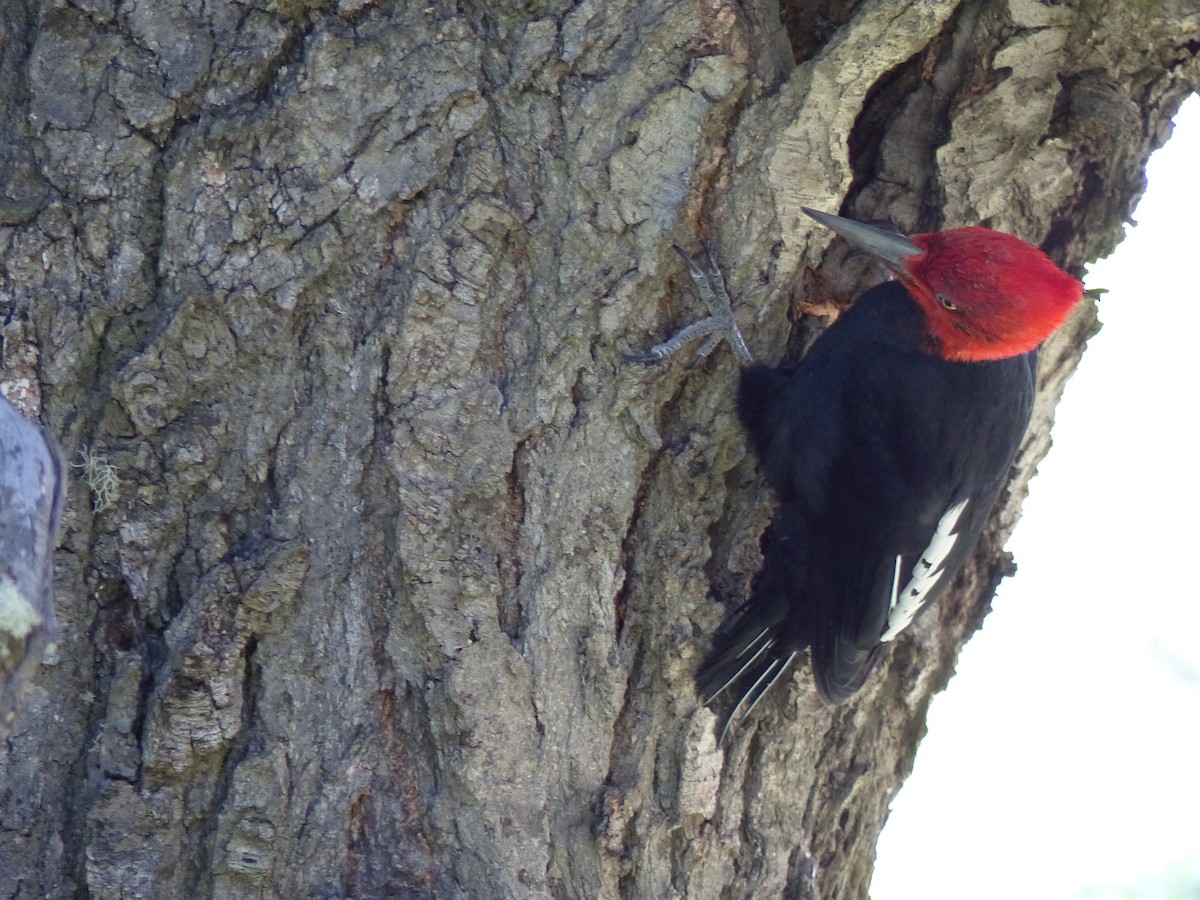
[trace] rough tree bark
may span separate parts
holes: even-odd
[[[0,247],[6,384],[24,384],[23,409],[55,435],[68,462],[107,457],[121,486],[107,507],[72,468],[56,575],[60,631],[0,757],[0,897],[864,897],[887,804],[910,768],[927,707],[1011,564],[1001,549],[1047,437],[1054,404],[1097,320],[1090,303],[1046,350],[1035,426],[973,565],[850,705],[821,709],[803,670],[721,751],[691,678],[714,630],[751,581],[771,505],[731,415],[732,356],[720,351],[697,370],[624,366],[620,350],[643,347],[699,313],[672,245],[711,244],[725,267],[749,341],[761,359],[796,354],[813,319],[876,276],[824,256],[830,240],[797,212],[800,203],[921,230],[983,222],[1034,240],[1070,269],[1112,248],[1176,106],[1198,80],[1197,3],[843,0],[690,0],[389,2],[385,0],[6,0],[0,10]]]

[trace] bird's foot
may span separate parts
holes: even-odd
[[[623,356],[631,362],[653,364],[661,362],[674,354],[687,343],[701,337],[706,338],[688,367],[694,367],[709,355],[724,339],[742,364],[752,363],[753,359],[733,315],[732,301],[725,287],[722,275],[706,247],[704,251],[706,267],[702,267],[685,251],[677,245],[673,247],[687,265],[697,293],[708,309],[710,315],[687,326],[667,340],[640,354],[624,351]]]

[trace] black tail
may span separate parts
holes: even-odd
[[[706,706],[728,693],[734,699],[722,722],[721,741],[732,726],[745,719],[773,686],[786,674],[808,642],[801,619],[803,598],[800,594],[804,581],[805,559],[803,537],[797,533],[799,517],[788,515],[785,509],[769,537],[764,566],[756,580],[750,600],[724,625],[715,638],[712,651],[697,673],[697,686]]]
[[[772,686],[784,676],[800,653],[800,648],[792,648],[782,639],[780,625],[763,625],[753,602],[740,612],[718,637],[712,652],[697,674],[698,686],[706,706],[730,690],[738,699],[723,718],[720,740],[722,743],[730,728],[748,717]]]

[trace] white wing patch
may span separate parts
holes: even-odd
[[[890,642],[911,623],[944,573],[942,566],[960,537],[954,530],[969,501],[967,497],[948,509],[941,518],[928,546],[912,569],[910,580],[903,588],[899,589],[901,557],[897,556],[896,569],[886,630],[880,638],[880,642]]]

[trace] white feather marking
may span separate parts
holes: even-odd
[[[743,695],[730,714],[717,744],[722,744],[731,725],[742,717],[741,712],[742,708],[753,695],[758,687],[772,672],[779,664],[779,659],[772,659],[770,663],[759,677]]]
[[[738,655],[739,658],[744,655],[767,634],[770,628],[768,627],[759,632],[759,634],[749,642],[747,644]]]
[[[774,646],[774,639],[769,639],[759,647],[747,661],[719,688],[710,696],[704,700],[704,705],[708,705],[736,681],[754,664],[757,659]],[[769,627],[761,632],[738,654],[738,658],[744,655],[753,647],[770,631]]]
[[[897,591],[900,557],[897,558],[897,577],[894,582],[890,609],[886,629],[880,638],[880,642],[890,642],[911,623],[944,573],[943,564],[952,551],[960,536],[954,530],[969,501],[968,497],[949,508],[940,519],[928,546],[913,567],[910,579],[901,591]]]
[[[798,654],[798,651],[793,651],[783,662],[779,670],[771,680],[761,691],[758,696],[745,711],[741,716],[744,718],[748,717],[759,703],[770,691],[775,684],[786,672]]]
[[[894,609],[899,601],[899,583],[902,564],[902,555],[897,554],[890,604],[890,609]]]

